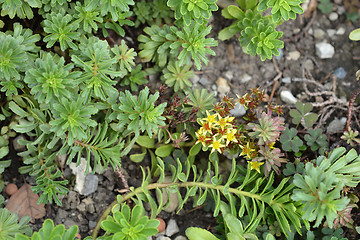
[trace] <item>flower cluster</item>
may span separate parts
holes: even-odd
[[[235,118],[230,115],[230,111],[236,106],[236,101],[228,97],[224,97],[222,102],[218,103],[214,106],[215,113],[213,115],[206,111],[207,117],[198,119],[198,122],[201,126],[199,130],[195,133],[198,140],[196,143],[201,143],[205,151],[211,148],[211,153],[216,152],[222,153],[226,150],[232,154],[239,153],[249,162],[251,169],[260,172],[260,167],[264,164],[264,172],[267,177],[271,169],[278,173],[281,163],[288,161],[282,158],[284,155],[279,148],[273,146],[279,138],[280,133],[285,129],[283,120],[277,116],[273,117],[271,112],[281,113],[281,108],[269,106],[267,113],[259,111],[259,107],[264,97],[264,93],[257,88],[241,97],[238,96],[237,101],[244,106],[247,112],[243,118],[246,123],[239,123],[234,121]]]
[[[195,133],[198,139],[197,143],[201,143],[205,149],[210,147],[212,152],[217,151],[220,153],[224,152],[225,147],[229,147],[229,145],[234,143],[238,143],[238,131],[236,127],[233,122],[235,117],[226,116],[228,117],[221,117],[219,113],[211,114],[206,110],[207,118],[198,119],[198,121],[201,126],[199,130]]]

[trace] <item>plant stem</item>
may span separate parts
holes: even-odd
[[[195,186],[203,188],[218,190],[222,192],[224,191],[225,187],[224,185],[220,185],[216,186],[211,183],[197,182],[186,182],[180,183],[177,182],[173,183],[154,183],[147,185],[146,189],[151,190],[159,188],[160,189],[169,187],[173,186],[182,187],[191,187]],[[114,200],[107,208],[102,214],[95,227],[92,233],[92,239],[96,239],[97,236],[100,229],[100,223],[110,214],[111,210],[115,205],[119,203],[117,200]],[[235,188],[228,188],[228,192],[233,194],[240,195],[251,198],[261,200],[259,201],[264,201],[261,195],[251,193],[251,192],[242,191]],[[139,187],[134,190],[126,194],[122,197],[121,202],[123,202],[143,192],[143,187]]]

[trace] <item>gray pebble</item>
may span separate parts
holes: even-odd
[[[327,59],[332,58],[335,52],[335,51],[334,47],[330,44],[325,42],[321,42],[316,44],[316,54],[319,58],[323,59]]]
[[[166,236],[170,236],[170,237],[175,234],[179,232],[179,228],[175,220],[174,219],[170,219],[167,224],[167,226],[165,232]]]

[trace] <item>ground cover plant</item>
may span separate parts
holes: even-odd
[[[297,102],[289,112],[292,122],[286,125],[282,107],[265,100],[265,92],[259,88],[248,89],[247,94],[233,98],[226,96],[216,102],[212,94],[203,89],[192,89],[191,77],[209,63],[208,55],[215,55],[214,49],[218,43],[236,36],[244,52],[263,61],[279,56],[284,44],[281,38],[283,33],[276,28],[303,13],[302,0],[238,0],[221,11],[222,16],[232,22],[215,37],[208,22],[214,12],[219,10],[216,0],[156,0],[152,1],[114,0],[65,1],[61,0],[0,1],[1,16],[0,49],[1,121],[0,174],[11,165],[9,144],[14,137],[20,134],[25,137],[17,142],[26,147],[18,154],[21,159],[20,173],[32,176],[35,182],[30,191],[40,196],[36,199],[38,205],[45,204],[63,205],[62,200],[73,186],[71,179],[63,173],[73,162],[78,166],[85,161],[84,173],[96,173],[109,168],[118,173],[124,160],[141,164],[142,182],[140,187],[130,186],[126,193],[118,195],[103,213],[88,239],[145,239],[158,233],[156,216],[171,203],[162,202],[163,196],[176,193],[179,201],[178,213],[189,200],[195,207],[207,204],[218,223],[216,232],[194,227],[186,229],[186,235],[190,240],[213,239],[327,239],[328,235],[341,239],[340,227],[356,228],[350,213],[359,199],[351,192],[360,182],[360,157],[354,148],[360,142],[357,131],[352,129],[352,112],[354,102],[359,92],[354,93],[349,105],[347,124],[342,135],[343,145],[331,146],[322,129],[313,125],[320,119],[310,103]],[[46,219],[39,230],[32,231],[27,224],[31,218],[11,213],[1,197],[0,239],[78,239],[78,226],[55,225],[52,219]],[[242,117],[234,117],[231,112],[240,105],[247,111]],[[231,156],[231,167],[223,168],[224,155]],[[149,82],[150,76],[155,76],[157,85],[152,87]],[[147,215],[144,204],[149,204],[151,209]],[[357,40],[356,31],[350,38]]]

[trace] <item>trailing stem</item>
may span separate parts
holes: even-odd
[[[192,187],[196,186],[202,188],[206,188],[216,190],[223,192],[226,186],[222,185],[215,186],[211,183],[197,182],[188,182],[180,183],[154,183],[147,185],[146,190],[160,189],[165,188],[173,186],[182,187]],[[93,239],[97,239],[96,238],[100,229],[100,223],[110,214],[111,210],[115,205],[119,203],[117,200],[114,200],[107,208],[102,214],[95,227],[93,230],[92,237]],[[228,188],[228,192],[238,195],[255,199],[266,202],[264,198],[261,195],[239,190],[234,188]],[[141,187],[139,187],[134,190],[122,196],[120,204],[121,203],[141,193],[145,190]]]

